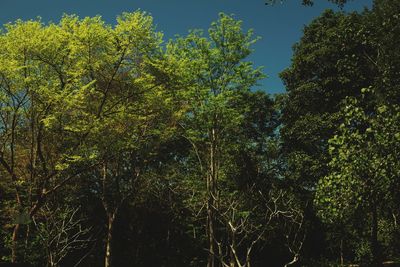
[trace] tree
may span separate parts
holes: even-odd
[[[398,22],[397,14],[399,10],[398,1],[375,1],[372,10],[365,10],[361,14],[355,13],[348,14],[339,12],[327,11],[305,28],[302,40],[293,47],[294,53],[291,67],[281,73],[281,77],[285,84],[288,92],[282,108],[282,138],[284,142],[284,152],[288,155],[289,165],[293,172],[293,176],[306,187],[312,187],[318,179],[324,175],[324,166],[329,159],[327,151],[327,140],[332,137],[336,127],[341,122],[337,115],[342,101],[348,96],[360,97],[360,89],[372,86],[379,92],[380,97],[392,101],[398,97],[397,82],[399,50],[395,44],[393,36],[397,35],[398,29],[392,24]]]
[[[398,22],[397,15],[399,11],[398,2],[394,1],[375,1],[372,10],[365,10],[361,13],[335,13],[331,11],[325,12],[304,29],[304,35],[299,43],[294,46],[294,54],[291,67],[284,71],[281,76],[287,88],[288,94],[283,97],[281,135],[283,143],[283,151],[286,162],[285,166],[287,179],[295,188],[304,201],[312,201],[317,183],[323,177],[329,175],[326,166],[331,159],[328,142],[334,135],[344,118],[341,113],[342,102],[348,97],[361,98],[361,88],[374,87],[376,92],[375,96],[388,105],[397,101],[398,97],[398,66],[399,50],[395,44],[393,36],[397,35],[398,29],[392,24]],[[352,241],[349,234],[329,232],[334,228],[325,229],[327,235],[342,236],[348,244]],[[354,227],[340,227],[336,224],[335,229],[341,230],[346,229],[353,232],[355,237],[359,236],[356,232],[361,230]],[[374,102],[365,100],[363,104],[366,108]],[[319,222],[315,221],[313,225],[317,226]]]
[[[39,20],[10,22],[0,34],[0,226],[0,253],[5,261],[28,262],[36,266],[50,265],[121,266],[228,266],[233,267],[299,265],[322,266],[356,260],[362,265],[378,264],[383,259],[395,259],[400,253],[399,205],[400,201],[399,132],[400,110],[399,103],[400,51],[396,39],[399,35],[400,3],[394,0],[376,0],[372,9],[361,13],[325,12],[304,29],[304,36],[294,47],[293,64],[281,74],[288,92],[275,97],[253,89],[264,75],[247,60],[257,39],[231,16],[220,14],[219,20],[211,24],[207,35],[196,29],[184,37],[177,37],[163,46],[161,33],[155,31],[152,17],[143,12],[125,13],[118,18],[115,26],[108,25],[100,17],[86,18],[65,15],[59,23],[44,24]],[[97,237],[90,248],[85,245],[93,236]]]
[[[93,182],[93,189],[101,200],[107,219],[107,234],[105,248],[105,266],[112,266],[112,249],[114,224],[121,206],[127,203],[132,196],[138,193],[142,179],[151,162],[151,155],[163,140],[171,135],[177,115],[175,107],[177,103],[174,98],[175,88],[166,71],[167,64],[163,57],[159,46],[161,42],[161,35],[155,31],[152,22],[152,17],[143,12],[125,13],[117,19],[118,23],[113,30],[98,18],[88,19],[73,22],[78,29],[75,33],[79,41],[77,49],[88,54],[81,55],[86,61],[80,66],[82,74],[79,78],[87,82],[85,92],[78,96],[81,101],[79,106],[70,106],[73,123],[67,127],[77,135],[84,137],[82,141],[82,149],[90,156],[82,160],[87,161],[96,166],[84,174]]]
[[[212,24],[209,30],[209,40],[201,35],[200,31],[193,31],[188,37],[179,39],[169,44],[169,53],[190,65],[186,71],[190,88],[186,95],[190,105],[186,120],[181,123],[185,131],[185,138],[191,143],[196,154],[201,172],[206,182],[206,196],[208,251],[208,267],[216,266],[219,255],[217,250],[218,236],[216,232],[217,226],[217,215],[220,202],[221,189],[219,182],[226,178],[221,169],[224,164],[224,154],[229,143],[229,136],[234,135],[242,120],[242,110],[235,107],[233,103],[240,98],[240,92],[247,92],[262,76],[260,69],[253,69],[252,64],[243,60],[251,53],[250,46],[255,42],[251,31],[243,32],[240,21],[236,21],[230,16],[220,14],[220,20]]]
[[[70,28],[65,19],[61,25],[51,24],[45,28],[40,21],[18,22],[6,25],[6,31],[0,36],[0,40],[2,48],[0,54],[0,71],[1,75],[0,88],[0,137],[1,141],[0,154],[0,172],[9,180],[15,195],[15,203],[13,207],[17,214],[26,214],[33,217],[50,196],[89,167],[80,163],[76,156],[80,153],[80,140],[63,125],[69,122],[67,113],[63,113],[66,101],[73,107],[78,101],[74,96],[87,89],[75,78],[77,73],[75,68],[83,60],[73,50]],[[21,236],[19,223],[15,223],[12,236],[13,240],[11,258],[13,262],[17,261],[18,253],[18,240]],[[29,223],[26,230],[26,239],[29,238]]]
[[[333,3],[339,6],[339,7],[343,7],[348,1],[349,0],[328,0],[328,1]],[[308,6],[312,6],[314,3],[314,1],[312,0],[302,0],[301,4]],[[276,0],[267,0],[266,5],[271,4],[275,4],[276,2]],[[280,1],[283,2],[283,0]]]
[[[1,119],[0,136],[1,140],[0,159],[1,171],[7,174],[15,190],[17,209],[21,212],[26,210],[32,218],[45,203],[49,195],[63,188],[74,179],[101,170],[103,202],[109,221],[109,235],[119,206],[133,193],[131,183],[139,174],[136,156],[148,146],[155,148],[163,136],[169,136],[177,114],[175,108],[180,102],[174,100],[175,88],[171,68],[163,58],[160,46],[162,36],[154,31],[151,17],[141,11],[130,14],[126,13],[119,17],[117,26],[113,28],[104,24],[100,17],[80,19],[75,16],[64,16],[58,24],[42,25],[41,21],[19,22],[7,26],[7,34],[1,35],[1,101],[0,105]],[[15,225],[13,236],[12,260],[16,261],[19,224]],[[148,160],[140,158],[140,164]]]
[[[371,227],[370,238],[370,247],[373,263],[377,264],[381,260],[378,241],[378,226],[379,218],[384,216],[388,213],[395,218],[399,215],[394,215],[398,209],[399,180],[400,168],[397,160],[400,156],[399,151],[400,126],[399,122],[400,110],[398,105],[387,105],[383,103],[378,103],[371,108],[363,107],[355,98],[348,98],[343,109],[344,122],[339,128],[337,133],[330,141],[330,151],[332,158],[329,164],[330,173],[319,181],[315,201],[319,209],[319,214],[326,222],[346,221],[348,217],[352,217],[355,213],[364,212],[370,215],[369,223]],[[368,89],[364,89],[366,98]]]
[[[304,29],[304,35],[299,43],[294,46],[294,56],[292,60],[292,66],[284,71],[281,75],[288,92],[283,104],[282,117],[283,126],[281,131],[283,142],[283,148],[288,160],[288,167],[291,173],[290,178],[296,180],[297,184],[305,188],[312,188],[319,178],[325,175],[325,165],[328,160],[327,141],[333,134],[339,121],[337,114],[342,100],[347,96],[358,96],[360,89],[371,85],[374,81],[369,77],[376,77],[377,73],[375,68],[368,60],[363,51],[368,51],[371,45],[362,43],[368,36],[359,37],[356,33],[362,30],[358,29],[363,17],[357,13],[348,15],[327,11]]]

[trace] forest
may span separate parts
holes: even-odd
[[[305,27],[301,39],[294,45],[291,64],[279,74],[286,88],[286,93],[270,95],[267,88],[255,88],[265,74],[248,59],[258,38],[233,16],[222,13],[206,30],[192,30],[189,34],[164,41],[162,33],[156,30],[152,16],[142,11],[120,14],[115,25],[108,25],[100,16],[80,18],[74,15],[65,15],[56,23],[44,23],[40,20],[20,20],[4,25],[0,35],[0,266],[48,266],[102,266],[106,267],[157,266],[255,267],[260,266],[397,266],[400,262],[400,101],[400,0],[375,0],[372,7],[361,12],[348,12],[327,10]],[[331,1],[341,5],[346,1]]]

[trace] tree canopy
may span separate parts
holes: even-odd
[[[342,7],[348,2],[350,1],[346,0],[326,0],[328,1],[338,5],[338,6]],[[303,0],[300,2],[304,5],[309,6],[311,6],[315,3],[314,2],[313,0]],[[278,1],[276,0],[267,0],[266,4],[274,4]],[[283,0],[280,1],[283,2]]]
[[[65,14],[58,23],[44,23],[39,19],[6,23],[0,37],[0,262],[25,263],[34,266],[194,266],[221,267],[280,266],[381,266],[383,262],[397,262],[400,256],[399,204],[400,200],[400,109],[399,105],[400,49],[396,41],[400,35],[400,2],[395,0],[375,0],[372,9],[352,13],[325,11],[304,28],[303,36],[294,46],[291,64],[280,74],[287,92],[273,96],[267,94],[268,88],[257,88],[258,82],[265,76],[262,68],[254,66],[250,59],[257,37],[233,16],[221,13],[206,31],[192,30],[185,36],[176,36],[165,43],[148,13],[140,11],[120,14],[114,26],[107,24],[100,16],[83,18]],[[342,6],[346,1],[330,1]]]

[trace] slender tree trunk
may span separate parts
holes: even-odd
[[[216,183],[217,177],[216,147],[216,132],[214,128],[210,132],[210,139],[211,137],[210,144],[211,142],[210,149],[210,162],[209,173],[207,176],[207,191],[208,195],[207,208],[207,228],[209,251],[207,267],[216,267],[216,252],[217,254],[215,243],[215,214],[217,191],[217,187]]]
[[[112,251],[113,231],[114,221],[117,213],[117,209],[112,208],[108,202],[107,183],[107,166],[106,161],[103,166],[103,175],[102,180],[103,186],[103,190],[102,195],[103,193],[102,201],[107,217],[107,233],[106,242],[104,263],[104,267],[111,267],[112,265]]]
[[[50,267],[55,267],[56,265],[53,259],[53,255],[50,251],[49,256],[49,262],[50,266],[49,264]]]
[[[214,236],[214,225],[212,208],[210,204],[211,203],[208,203],[207,208],[208,209],[207,214],[207,230],[209,250],[207,267],[214,267],[215,265],[215,255]],[[207,201],[210,202],[210,201],[211,200]]]
[[[17,261],[18,242],[20,227],[20,223],[17,221],[13,231],[12,238],[11,258],[11,262],[14,263],[18,262]],[[16,188],[16,200],[19,207],[22,207],[22,202],[20,197],[18,188]]]
[[[250,251],[247,252],[246,261],[246,267],[251,267],[250,252]]]
[[[344,262],[343,247],[343,239],[341,239],[340,244],[340,262],[341,266],[344,266]]]
[[[234,231],[232,228],[231,232],[232,230],[231,237],[231,247],[229,252],[230,256],[230,267],[235,267],[236,265],[236,261],[234,251],[235,247],[236,249],[235,237],[236,239]]]
[[[12,263],[16,263],[17,262],[17,258],[18,242],[18,237],[20,226],[20,224],[16,224],[14,227],[12,238],[12,252],[11,250],[12,256],[11,261]]]
[[[25,259],[29,250],[28,249],[28,248],[30,233],[30,226],[31,225],[27,224],[26,229],[25,240],[25,244],[24,257]]]
[[[217,252],[215,244],[215,215],[214,211],[215,203],[213,193],[213,178],[211,173],[209,176],[208,174],[207,189],[208,193],[207,208],[207,230],[209,250],[208,261],[207,267],[215,267],[215,257]]]
[[[15,152],[14,154],[15,144],[15,130],[16,126],[17,118],[18,117],[14,116],[12,124],[11,144],[10,147],[11,156],[10,169],[10,173],[14,182],[18,180],[17,176],[15,175],[14,168],[15,163],[14,162]],[[17,223],[14,228],[12,238],[12,249],[11,254],[12,252],[11,259],[12,263],[18,262],[17,261],[18,239],[19,232],[20,228],[20,226],[19,222],[15,222]],[[20,197],[18,185],[17,184],[15,185],[16,201],[20,210],[22,208],[22,204],[21,197]]]
[[[377,235],[378,235],[378,220],[377,209],[376,204],[373,204],[372,218],[371,237],[371,246],[373,261],[373,266],[381,266],[380,262],[379,247]]]
[[[108,214],[108,218],[106,246],[105,258],[104,265],[106,267],[111,267],[112,265],[112,248],[113,234],[113,230],[116,213],[115,211],[114,213],[110,214]]]

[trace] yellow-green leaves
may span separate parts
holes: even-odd
[[[58,174],[91,164],[94,160],[101,160],[107,157],[117,156],[128,149],[133,150],[139,147],[151,147],[146,143],[157,142],[171,136],[177,119],[182,115],[178,108],[181,103],[175,99],[182,87],[181,78],[174,73],[179,62],[173,58],[164,56],[161,48],[162,34],[155,31],[152,17],[144,12],[139,11],[131,13],[123,13],[117,20],[117,25],[113,27],[105,23],[100,16],[82,18],[72,15],[64,15],[58,23],[43,24],[40,20],[20,21],[6,25],[4,32],[0,32],[0,112],[3,119],[0,130],[0,150],[7,159],[15,155],[22,155],[23,159],[29,158],[35,162],[29,170],[21,175],[21,181],[28,177],[34,177],[38,184],[49,185],[58,182],[38,182],[48,178],[47,174],[52,173],[51,179],[62,180],[63,176]],[[28,163],[21,159],[15,168],[25,170]]]
[[[115,28],[116,41],[121,48],[136,49],[138,53],[140,51],[151,50],[159,47],[162,41],[162,36],[163,36],[161,32],[155,32],[155,28],[153,24],[153,18],[145,12],[135,12],[133,13],[124,13],[117,18],[117,24]]]

